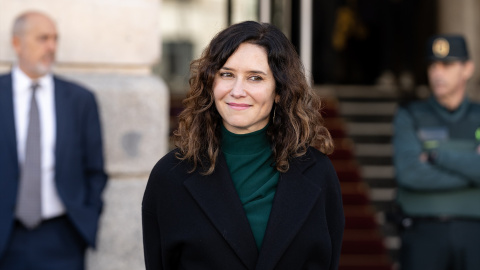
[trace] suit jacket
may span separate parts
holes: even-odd
[[[152,170],[143,199],[142,214],[145,261],[147,270],[193,269],[224,270],[249,269],[254,270],[337,269],[339,259],[344,226],[344,217],[340,189],[337,176],[329,159],[316,149],[309,148],[307,154],[293,160],[288,171],[280,175],[276,192],[261,250],[257,249],[251,229],[240,200],[234,186],[224,157],[220,154],[213,174],[205,177],[198,172],[188,173],[191,166],[185,161],[180,161],[174,157],[175,152],[171,152],[161,159]]]
[[[66,208],[67,215],[87,244],[94,246],[98,222],[102,207],[101,193],[105,186],[107,178],[103,168],[102,140],[97,106],[94,95],[89,91],[77,85],[54,76],[54,93],[56,116],[55,179],[56,186],[60,197]],[[0,215],[0,259],[4,251],[15,221],[15,209],[19,177],[19,169],[14,115],[12,79],[11,73],[0,76]]]

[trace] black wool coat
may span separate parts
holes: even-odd
[[[166,155],[156,164],[151,173],[145,192],[142,205],[143,236],[146,270],[175,269],[204,270],[275,270],[291,270],[300,269],[333,270],[338,268],[344,225],[344,218],[340,187],[336,173],[328,157],[313,148],[309,148],[305,155],[293,160],[288,171],[280,174],[279,180],[261,250],[257,249],[247,218],[230,176],[223,154],[219,156],[213,175],[203,176],[198,171],[187,173],[191,167],[188,163],[175,158],[175,150]]]

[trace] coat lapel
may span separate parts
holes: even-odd
[[[280,175],[280,177],[266,231],[256,269],[269,270],[274,268],[278,261],[298,232],[306,220],[319,196],[321,188],[311,182],[311,180],[303,176],[303,172],[308,168],[314,164],[314,160],[303,156],[301,164],[298,157],[292,164],[288,172]]]
[[[68,135],[69,125],[69,117],[72,117],[68,113],[70,104],[68,101],[68,91],[61,90],[63,86],[61,81],[54,77],[54,96],[55,104],[56,126],[56,142],[55,149],[56,171],[57,175],[59,175],[59,172],[63,167],[64,169],[62,156],[65,158],[64,151],[67,151],[66,147],[66,140]],[[60,179],[58,176],[56,179]]]
[[[216,228],[243,262],[248,269],[254,269],[257,262],[258,252],[251,229],[240,200],[230,177],[229,171],[223,155],[220,153],[214,173],[209,176],[202,176],[198,174],[194,174],[184,182],[185,186]]]
[[[11,73],[10,73],[3,76],[0,85],[0,125],[5,130],[0,134],[2,141],[3,139],[6,144],[10,155],[12,155],[12,160],[18,160],[17,149],[15,121],[14,115],[13,94],[12,77]]]

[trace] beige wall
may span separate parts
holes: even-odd
[[[476,66],[476,71],[469,85],[470,92],[475,99],[480,100],[480,18],[479,14],[480,10],[480,1],[476,0],[439,0],[439,14],[438,18],[439,30],[440,33],[459,33],[464,35],[467,40],[470,54]]]
[[[144,66],[149,66],[158,58],[159,50],[158,12],[159,0],[118,1],[100,0],[69,1],[59,0],[45,0],[35,1],[31,0],[15,1],[2,0],[0,14],[0,62],[4,63],[13,60],[13,54],[9,42],[11,37],[7,34],[10,30],[13,19],[20,13],[29,9],[39,10],[51,15],[57,23],[60,35],[60,47],[58,53],[58,63],[63,66],[84,65],[139,67]]]
[[[38,10],[48,14],[57,22],[60,37],[56,73],[87,86],[96,94],[100,110],[105,148],[106,168],[110,178],[105,194],[105,207],[100,227],[98,250],[88,252],[88,270],[117,270],[144,269],[141,226],[141,201],[147,178],[151,169],[157,160],[168,151],[169,92],[162,79],[149,73],[151,65],[159,60],[161,42],[159,20],[161,0],[46,0],[0,0],[0,72],[9,70],[15,59],[10,43],[10,31],[13,20],[18,14],[27,10]]]

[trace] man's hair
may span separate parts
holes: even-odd
[[[12,29],[12,36],[22,36],[25,32],[25,30],[28,24],[28,17],[29,17],[31,13],[24,13],[20,15],[14,20],[14,21]]]
[[[42,16],[51,20],[51,18],[45,14],[41,12],[37,11],[27,11],[22,13],[16,17],[13,23],[12,30],[12,36],[16,36],[18,37],[23,35],[26,31],[26,30],[29,26],[29,20],[30,20],[32,16]]]
[[[174,133],[175,145],[179,148],[177,159],[190,161],[192,165],[192,172],[200,167],[206,175],[213,173],[221,145],[221,127],[222,119],[215,106],[213,90],[213,82],[216,74],[229,58],[243,42],[261,46],[266,50],[269,66],[272,71],[275,81],[275,94],[280,97],[275,103],[270,114],[270,123],[267,129],[267,135],[271,144],[276,169],[281,172],[286,172],[289,168],[291,159],[305,154],[309,146],[315,146],[321,151],[329,155],[333,150],[333,141],[328,131],[323,124],[323,119],[320,113],[321,102],[309,85],[306,79],[303,66],[299,57],[292,44],[280,30],[271,24],[248,21],[235,24],[218,33],[203,52],[201,57],[191,63],[190,89],[183,103],[184,109],[179,116],[179,127]]]

